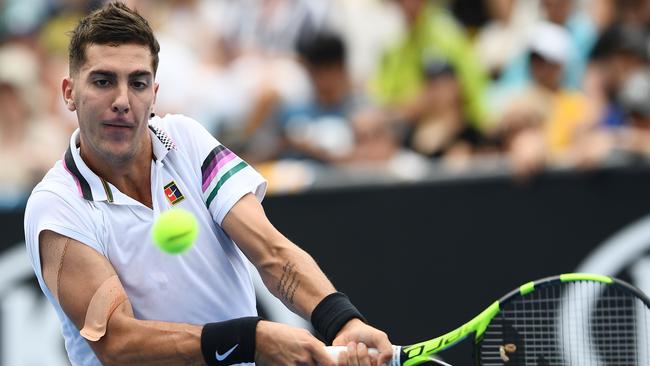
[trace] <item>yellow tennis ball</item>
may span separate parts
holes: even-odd
[[[152,237],[153,241],[159,249],[167,253],[174,254],[182,253],[191,247],[198,235],[198,224],[196,219],[192,213],[186,210],[178,208],[173,208],[162,213],[155,222],[152,229]]]

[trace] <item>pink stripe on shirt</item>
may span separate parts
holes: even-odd
[[[212,170],[207,178],[204,182],[202,186],[202,189],[204,193],[220,169],[222,167],[227,163],[237,157],[236,156],[235,154],[229,151],[228,150],[228,154],[221,158],[216,165]]]

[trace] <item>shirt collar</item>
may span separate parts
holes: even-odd
[[[79,148],[79,129],[75,130],[70,139],[70,144],[64,155],[64,167],[74,178],[79,194],[85,199],[91,201],[107,201],[110,203],[114,202],[113,191],[115,189],[112,185],[102,178],[94,173],[86,164],[80,155]],[[148,127],[151,137],[154,159],[160,161],[162,161],[170,150],[176,150],[176,146],[166,132],[159,128],[150,124]]]
[[[165,131],[159,127],[153,124],[149,124],[149,130],[151,135],[151,139],[153,148],[153,153],[156,160],[161,161],[164,159],[168,152],[172,150],[177,150],[176,145],[169,135]],[[151,120],[154,121],[159,120],[159,117],[155,117]]]

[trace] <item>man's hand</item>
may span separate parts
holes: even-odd
[[[335,346],[344,346],[348,347],[348,351],[339,357],[339,364],[352,366],[363,365],[388,365],[391,359],[393,351],[391,343],[385,333],[364,323],[358,319],[352,319],[340,330],[332,344]],[[368,347],[375,348],[379,351],[379,355],[376,361],[368,355]]]
[[[260,321],[257,326],[256,341],[256,350],[255,361],[257,365],[310,365],[335,366],[336,364],[330,357],[325,350],[325,345],[316,338],[307,330],[293,327],[283,324],[266,321]]]

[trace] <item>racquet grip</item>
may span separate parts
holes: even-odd
[[[347,346],[326,346],[326,350],[332,360],[337,361],[340,353],[347,350]],[[393,345],[393,355],[390,362],[387,366],[400,366],[400,357],[401,347],[399,346]],[[376,357],[379,355],[379,351],[374,348],[369,348],[368,352],[371,357]]]

